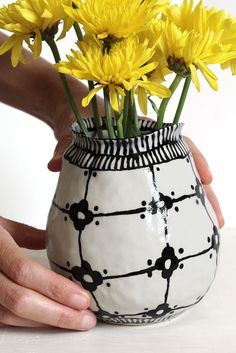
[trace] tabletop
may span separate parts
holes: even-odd
[[[165,353],[236,353],[236,259],[235,255],[236,247],[236,228],[227,228],[222,231],[220,257],[219,266],[214,284],[208,294],[200,303],[177,319],[168,323],[134,327],[130,326],[119,326],[100,323],[92,330],[87,332],[75,332],[59,329],[36,329],[4,328],[0,329],[0,353],[7,353],[124,353],[152,353],[156,352]],[[45,252],[27,252],[37,261],[48,266]]]

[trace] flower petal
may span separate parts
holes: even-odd
[[[200,61],[199,60],[196,64],[197,66],[200,70],[205,78],[208,82],[211,87],[216,91],[218,90],[217,76],[207,67],[207,65]]]
[[[37,30],[35,37],[33,47],[32,49],[33,51],[34,58],[38,58],[40,56],[42,49],[42,42],[41,33],[38,31]]]
[[[11,56],[12,66],[15,67],[17,66],[20,60],[22,51],[23,41],[17,41],[13,47],[12,48],[12,54]]]
[[[139,69],[140,76],[144,75],[152,71],[157,68],[158,64],[158,62],[153,62],[144,66]]]
[[[35,13],[27,9],[21,9],[20,12],[22,15],[22,17],[31,23],[36,24],[36,26],[39,22],[39,19]]]
[[[68,75],[72,74],[72,70],[68,68],[69,67],[63,65],[60,63],[56,64],[54,64],[54,66],[58,71],[59,72],[63,74],[70,74]]]
[[[158,83],[154,82],[148,82],[138,81],[138,86],[145,88],[150,95],[152,95],[157,96],[162,98],[166,98],[170,97],[171,94],[169,89],[166,87]]]
[[[46,8],[41,16],[42,18],[49,19],[53,18],[53,14],[49,11],[48,11]]]
[[[110,86],[109,84],[109,94],[112,108],[116,111],[119,111],[119,104],[117,94],[117,92],[115,87],[112,83]]]
[[[12,49],[12,48],[19,39],[19,37],[14,34],[4,42],[0,47],[0,55],[3,55],[4,54],[11,49]]]
[[[82,102],[82,106],[84,107],[88,106],[93,97],[97,94],[97,92],[104,88],[105,86],[103,85],[101,85],[97,87],[90,91],[88,95],[84,98],[83,98]]]
[[[193,82],[195,86],[199,93],[200,91],[200,83],[199,78],[197,74],[197,70],[195,66],[195,65],[192,64],[190,65],[189,66],[191,73],[191,77]]]
[[[108,37],[108,33],[107,32],[103,32],[103,33],[97,35],[97,38],[100,39],[104,39]]]
[[[119,94],[124,97],[125,96],[125,92],[124,89],[118,86],[116,86],[116,89]]]
[[[146,117],[147,113],[147,94],[146,90],[142,87],[138,87],[137,92],[138,96],[138,100],[140,108],[142,112]]]

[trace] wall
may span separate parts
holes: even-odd
[[[49,172],[46,167],[55,146],[55,141],[52,131],[45,125],[36,119],[0,103],[0,166],[1,170],[0,179],[0,214],[10,218],[44,228],[50,203],[54,192],[58,175]],[[222,72],[218,69],[214,71],[218,74],[220,88],[217,93],[213,92],[206,83],[204,79],[200,80],[202,88],[200,95],[192,86],[182,119],[185,123],[184,133],[193,139],[208,160],[214,176],[213,186],[218,196],[225,215],[227,226],[236,226],[235,208],[234,207],[236,171],[234,166],[236,141],[235,137],[236,119],[236,109],[235,105],[236,93],[236,78],[228,72]],[[232,0],[225,0],[223,5],[221,0],[205,0],[205,4],[221,8],[222,6],[236,16],[236,3]],[[43,57],[50,58],[48,50],[43,50]],[[173,115],[173,105],[169,110],[169,117]],[[1,4],[6,4],[11,2],[2,0]],[[61,45],[66,46],[67,40]],[[65,51],[65,47],[61,48]]]

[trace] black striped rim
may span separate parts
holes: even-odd
[[[183,159],[189,154],[189,150],[182,138],[181,132],[183,124],[167,125],[162,129],[155,131],[156,122],[149,120],[140,120],[140,126],[141,130],[144,134],[142,136],[125,139],[100,139],[93,137],[87,137],[82,134],[77,123],[72,124],[73,139],[73,143],[66,151],[64,157],[70,163],[86,169],[101,170],[127,170],[141,168],[156,164],[164,163],[174,159]],[[93,119],[86,119],[85,121],[88,128],[92,135],[95,130]]]

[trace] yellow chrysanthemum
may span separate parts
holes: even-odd
[[[160,12],[166,9],[169,4],[170,0],[73,0],[75,7],[76,8],[66,7],[67,14],[75,21],[81,23],[84,27],[85,32],[91,35],[95,35],[100,39],[104,39],[108,38],[113,39],[127,38],[129,36],[142,30],[148,22]]]
[[[57,30],[57,27],[60,21],[64,21],[64,27],[61,36],[62,38],[74,22],[66,15],[63,5],[72,5],[72,0],[17,0],[16,2],[0,8],[0,28],[1,28],[13,33],[13,35],[8,39],[3,44],[0,48],[0,55],[3,54],[9,50],[12,50],[12,65],[15,67],[20,61],[24,63],[25,61],[22,55],[22,49],[23,41],[27,43],[36,58],[40,55],[42,47],[42,40],[45,32],[53,32]]]
[[[187,30],[188,32],[195,31],[193,32],[205,33],[209,30],[214,32],[221,31],[226,29],[226,22],[229,18],[224,10],[219,10],[215,8],[209,8],[206,6],[204,6],[202,0],[200,0],[194,8],[194,0],[184,0],[180,6],[178,5],[169,6],[166,11],[166,17],[164,14],[163,18],[168,18],[172,22],[173,22],[183,31]]]
[[[162,57],[162,69],[164,73],[167,69],[183,77],[191,76],[195,86],[200,92],[200,85],[197,71],[199,69],[210,85],[214,90],[218,90],[217,78],[215,74],[209,69],[208,65],[215,64],[222,64],[234,58],[236,54],[235,50],[222,39],[227,31],[226,26],[223,26],[223,12],[213,9],[207,10],[200,1],[194,9],[192,0],[184,0],[180,7],[176,6],[171,7],[166,11],[167,15],[164,15],[162,21],[160,22],[162,27],[161,34],[157,42],[155,58]],[[152,77],[156,74],[154,70]]]
[[[236,75],[236,56],[235,54],[235,58],[228,61],[221,65],[221,67],[222,69],[226,69],[230,68],[233,75]],[[233,46],[232,49],[234,49],[236,52],[236,46]]]
[[[138,35],[140,42],[143,42],[145,39],[148,40],[149,46],[155,48],[155,52],[152,58],[153,61],[157,61],[159,64],[157,69],[153,71],[148,75],[150,80],[154,82],[158,82],[160,83],[164,81],[167,74],[172,72],[167,68],[166,61],[166,59],[158,46],[158,43],[163,31],[163,23],[158,18],[154,18],[146,27],[145,30],[139,33]]]
[[[90,80],[99,85],[89,93],[87,97],[82,100],[82,105],[87,106],[96,93],[104,87],[108,87],[112,106],[114,110],[119,110],[119,105],[117,93],[124,97],[126,90],[132,90],[137,87],[141,88],[150,94],[162,97],[168,97],[170,93],[167,88],[157,83],[152,83],[147,80],[146,74],[153,70],[157,67],[158,63],[150,61],[154,52],[154,48],[148,48],[148,40],[140,43],[137,37],[133,37],[121,42],[115,43],[109,53],[103,51],[101,44],[95,41],[83,42],[77,43],[81,51],[76,51],[72,50],[73,56],[67,55],[68,61],[63,61],[56,65],[59,72],[72,75],[82,80]],[[146,106],[146,102],[143,102],[143,96],[138,98],[141,103],[141,108]]]
[[[229,18],[225,20],[225,28],[227,28],[227,31],[224,31],[222,38],[223,43],[230,46],[231,50],[232,50],[236,51],[236,20],[233,18]],[[236,75],[236,56],[235,54],[235,58],[232,59],[226,62],[221,65],[222,69],[225,69],[230,68],[233,75]]]

